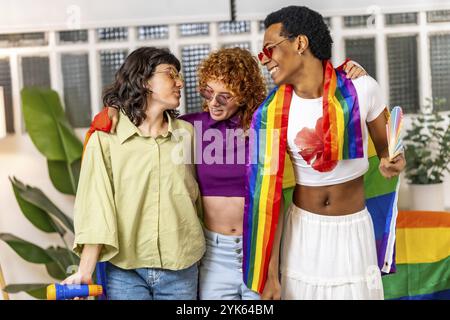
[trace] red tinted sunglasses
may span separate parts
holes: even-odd
[[[218,103],[222,106],[223,106],[227,105],[229,101],[230,101],[235,97],[226,96],[222,94],[215,94],[212,92],[206,89],[200,89],[199,92],[202,97],[203,98],[208,101],[211,101],[215,98],[217,102]]]
[[[262,62],[265,55],[268,59],[270,59],[272,58],[273,50],[276,46],[289,39],[287,38],[284,39],[272,45],[267,47],[263,47],[262,51],[259,53],[258,54],[258,58],[262,64]]]

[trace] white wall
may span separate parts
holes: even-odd
[[[229,20],[230,14],[229,0],[165,0],[161,1],[157,0],[61,0],[0,0],[0,32],[25,32],[31,30],[41,30],[45,31],[97,27],[128,26],[165,23],[169,22],[178,23]]]
[[[0,139],[6,136],[6,131],[5,112],[4,93],[3,87],[0,87]]]

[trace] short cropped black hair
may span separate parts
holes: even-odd
[[[321,60],[326,60],[331,58],[331,48],[333,42],[328,27],[325,23],[321,14],[306,7],[302,6],[288,6],[271,13],[265,18],[264,23],[266,29],[272,25],[278,23],[282,23],[282,31],[280,35],[290,39],[297,37],[299,35],[305,35],[309,40],[309,46],[312,53],[315,57]]]

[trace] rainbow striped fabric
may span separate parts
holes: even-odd
[[[366,202],[366,206],[371,216],[374,226],[378,262],[380,269],[385,275],[396,271],[395,259],[395,236],[396,222],[398,214],[397,204],[398,200],[398,192],[400,184],[400,179],[396,177],[389,180],[382,176],[378,168],[380,162],[373,143],[369,136],[368,152],[369,169],[364,176],[364,182]]]
[[[325,147],[323,156],[325,160],[336,160],[362,158],[364,155],[361,122],[359,104],[356,90],[351,80],[346,78],[345,73],[341,67],[335,70],[328,60],[325,64],[324,92],[323,107],[323,121],[324,143]]]
[[[383,277],[384,290],[386,299],[418,300],[423,299],[450,299],[450,212],[403,211],[399,213],[397,224],[396,248],[397,270],[396,274]]]
[[[262,293],[266,280],[273,242],[278,221],[281,195],[281,182],[283,178],[287,138],[287,128],[292,92],[292,86],[284,85],[273,90],[254,114],[251,127],[254,137],[250,138],[249,157],[247,168],[248,177],[246,186],[247,190],[244,213],[244,221],[243,246],[244,250],[243,271],[244,281],[250,289]],[[324,123],[325,150],[331,159],[351,159],[364,157],[361,122],[356,91],[351,81],[347,79],[341,69],[333,69],[328,60],[325,64],[324,117],[329,118]],[[370,168],[365,178],[367,206],[374,220],[380,269],[387,274],[395,269],[394,254],[396,210],[397,193],[399,182],[397,178],[388,181],[382,177],[378,170],[379,161],[372,144],[369,162]]]
[[[244,254],[243,267],[244,281],[249,288],[261,293],[266,280],[268,265],[272,249],[275,232],[278,221],[286,152],[286,140],[289,109],[293,90],[292,86],[281,86],[272,91],[253,116],[251,127],[251,134],[249,149],[249,160],[247,164],[247,175],[246,194],[244,214],[244,221],[243,246]]]

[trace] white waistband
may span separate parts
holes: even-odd
[[[289,209],[292,213],[300,215],[301,218],[311,222],[315,222],[339,224],[344,223],[344,224],[358,222],[364,220],[371,216],[368,211],[366,207],[360,211],[354,213],[342,215],[324,215],[313,213],[298,207],[292,202],[290,209]]]

